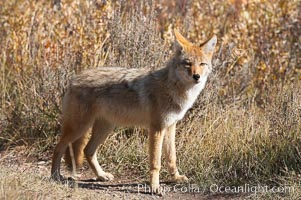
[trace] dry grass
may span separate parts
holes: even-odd
[[[300,1],[246,1],[242,0],[224,1],[164,1],[157,3],[150,1],[143,1],[134,5],[128,2],[82,1],[63,1],[59,10],[49,1],[30,2],[22,1],[0,1],[0,88],[1,92],[0,121],[0,149],[21,144],[34,145],[35,149],[31,154],[39,154],[53,149],[61,130],[59,121],[61,98],[70,76],[84,69],[106,65],[130,67],[148,67],[153,69],[163,66],[171,53],[173,40],[171,29],[176,27],[194,41],[204,39],[213,32],[218,35],[219,41],[214,60],[215,68],[210,80],[195,106],[188,113],[183,121],[179,123],[177,140],[179,164],[180,170],[191,177],[191,181],[208,188],[213,184],[227,185],[258,184],[266,184],[270,186],[287,184],[294,185],[298,183],[298,177],[301,167],[300,142],[301,106],[301,80],[300,13]],[[145,180],[148,168],[147,159],[147,133],[139,128],[116,130],[101,150],[99,161],[103,164],[105,169],[121,174],[131,169],[139,177]],[[270,197],[283,197],[273,194],[265,194]],[[162,176],[167,179],[167,173],[163,169]],[[291,194],[286,194],[288,198],[297,198]],[[3,185],[11,185],[2,181],[1,186],[3,192]],[[300,194],[299,188],[294,195]]]
[[[60,185],[53,183],[51,183],[44,178],[44,179],[39,175],[32,173],[28,173],[24,172],[22,174],[15,169],[11,169],[3,166],[0,173],[1,175],[0,186],[0,197],[4,199],[44,199],[52,197],[53,198],[59,197],[63,197],[67,198],[69,196],[75,195],[76,191],[65,186]],[[57,195],[49,194],[49,188],[51,188],[57,192]]]
[[[41,170],[35,169],[26,169],[23,171],[15,167],[9,167],[1,165],[1,169],[0,173],[1,177],[0,184],[0,199],[29,199],[78,199],[113,199],[138,199],[133,195],[129,194],[120,192],[112,192],[105,187],[98,189],[86,189],[82,188],[77,185],[71,187],[67,184],[63,185],[49,180],[49,178],[45,177],[45,173]]]

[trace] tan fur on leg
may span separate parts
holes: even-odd
[[[150,131],[149,136],[149,145],[150,173],[150,182],[151,190],[153,193],[162,194],[162,191],[160,190],[159,179],[159,174],[161,167],[161,162],[162,146],[165,130],[160,130],[162,131]]]
[[[171,181],[179,183],[188,181],[188,178],[184,175],[180,175],[177,168],[176,161],[176,152],[175,139],[176,127],[176,123],[166,129],[166,131],[164,141],[164,147],[163,145],[164,153],[166,158],[168,170],[170,174],[172,177]]]

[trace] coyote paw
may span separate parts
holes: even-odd
[[[62,175],[55,173],[51,175],[50,178],[51,179],[55,181],[60,182],[64,180],[64,177]]]
[[[150,188],[151,186],[151,194],[156,194],[162,196],[164,195],[164,192],[162,186],[161,188],[159,184],[151,184]]]
[[[65,179],[60,182],[63,184],[65,184],[69,186],[70,187],[74,187],[78,184],[76,184],[76,180],[72,177],[66,177],[68,178],[63,178]]]
[[[184,175],[174,175],[171,181],[177,183],[181,183],[188,182],[188,178]]]
[[[76,180],[72,177],[68,177],[66,178],[61,175],[52,175],[50,178],[53,180],[62,184],[66,184],[72,187],[75,186],[76,182]]]
[[[102,181],[112,181],[114,178],[114,176],[110,173],[105,172],[105,173],[97,177],[97,180]]]

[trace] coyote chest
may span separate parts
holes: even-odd
[[[186,91],[186,94],[184,98],[178,98],[178,97],[174,99],[177,104],[179,105],[181,109],[177,111],[175,110],[169,111],[166,116],[164,122],[165,125],[169,126],[178,121],[182,119],[186,113],[188,109],[189,109],[192,107],[198,96],[204,87],[207,79],[207,76],[203,78],[203,79],[199,84]]]

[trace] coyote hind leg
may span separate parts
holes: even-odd
[[[71,126],[69,122],[67,122],[63,124],[63,126],[62,130],[63,134],[59,142],[56,146],[54,152],[52,160],[51,177],[53,179],[58,181],[62,180],[62,175],[61,177],[60,171],[61,159],[67,148],[70,142],[71,143],[72,143],[78,139],[88,131],[89,127],[89,122],[84,123],[82,122],[78,124],[85,124],[78,127],[74,125],[77,124],[73,122]]]
[[[94,123],[92,131],[92,135],[87,145],[84,150],[85,155],[88,162],[90,166],[94,172],[97,177],[98,180],[103,181],[109,181],[114,179],[113,175],[104,171],[103,170],[99,164],[98,160],[97,159],[97,149],[99,145],[104,143],[110,132],[113,130],[114,126],[110,123],[105,120],[101,119],[97,119]]]

